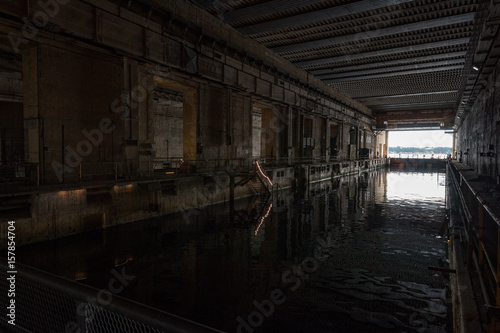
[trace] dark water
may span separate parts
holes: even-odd
[[[131,224],[99,232],[19,249],[18,256],[20,262],[99,288],[107,288],[113,268],[135,277],[119,295],[229,332],[447,332],[450,320],[447,277],[442,273],[429,270],[428,266],[447,267],[447,240],[437,236],[445,215],[444,173],[402,173],[383,170],[311,185],[305,193],[284,192],[266,202],[246,200],[237,202],[234,220],[230,220],[229,205],[212,206],[197,211],[187,221],[181,213],[161,219]]]

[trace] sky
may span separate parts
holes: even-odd
[[[395,147],[399,146],[404,147],[451,147],[453,140],[453,134],[444,134],[445,130],[428,130],[426,131],[389,131],[389,147]]]

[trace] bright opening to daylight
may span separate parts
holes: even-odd
[[[453,134],[446,134],[444,130],[430,130],[424,131],[420,131],[390,131],[388,139],[389,141],[389,157],[398,158],[446,158],[448,154],[452,154]]]

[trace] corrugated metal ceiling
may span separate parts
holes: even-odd
[[[415,110],[449,109],[455,111],[469,95],[463,76],[469,74],[476,45],[487,8],[485,0],[458,0],[446,1],[424,0],[363,0],[359,1],[323,0],[245,0],[225,1],[190,0],[230,25],[341,91],[381,113],[410,109]]]

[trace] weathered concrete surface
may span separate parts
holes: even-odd
[[[479,295],[476,295],[472,286],[470,274],[476,274],[468,270],[466,258],[468,254],[463,251],[467,247],[466,240],[466,233],[460,212],[460,200],[457,190],[457,181],[449,171],[447,194],[451,203],[449,209],[449,248],[450,268],[454,269],[456,273],[450,274],[454,322],[454,332],[482,332],[481,322],[476,299]]]
[[[434,159],[402,158],[390,158],[390,164],[391,168],[412,169],[426,168],[431,169],[435,169],[440,168],[444,169],[446,166],[447,160],[438,159]]]
[[[72,150],[78,152],[84,163],[121,162],[134,166],[120,166],[120,175],[126,177],[136,173],[142,175],[151,172],[155,141],[163,139],[154,132],[154,86],[159,85],[183,91],[183,158],[187,161],[221,159],[250,159],[252,148],[251,110],[254,104],[264,104],[273,110],[272,118],[280,118],[266,127],[277,139],[265,143],[272,156],[278,157],[302,156],[328,158],[330,122],[342,123],[343,133],[353,128],[361,134],[353,139],[344,134],[338,145],[338,152],[347,155],[350,145],[374,148],[371,129],[375,122],[370,109],[332,89],[314,77],[249,39],[238,39],[242,35],[185,1],[167,2],[159,6],[173,15],[167,22],[163,14],[147,18],[109,1],[74,0],[58,7],[57,15],[50,18],[50,29],[41,28],[13,50],[22,60],[23,91],[26,162],[40,164],[42,183],[52,183],[74,181],[77,176],[75,168],[64,169],[64,177],[54,174],[54,163],[77,164]],[[6,34],[23,32],[22,17],[43,10],[36,1],[28,1],[25,7],[10,2],[0,4],[0,11],[19,18],[0,21],[0,31]],[[83,132],[98,128],[102,119],[111,119],[114,131],[105,135],[102,141],[87,154]],[[17,91],[21,83],[10,80],[11,90]],[[303,148],[304,138],[311,140],[307,149]],[[304,135],[309,120],[311,133]],[[10,68],[11,74],[15,76],[16,68]]]
[[[480,90],[477,98],[472,106],[458,118],[455,120],[456,126],[456,157],[460,161],[476,170],[479,174],[491,177],[495,182],[500,173],[499,165],[500,161],[500,107],[498,102],[500,95],[500,77],[496,74],[500,66],[498,62],[498,51],[491,53],[489,68],[480,70],[489,74],[481,74],[485,80],[480,80],[481,84],[476,84],[475,89]],[[498,45],[498,37],[494,44]]]
[[[16,220],[17,244],[22,245],[55,239],[88,231],[102,229],[126,223],[143,220],[176,212],[182,212],[184,217],[188,221],[197,215],[200,208],[219,203],[230,203],[230,176],[226,171],[198,176],[190,176],[135,182],[104,183],[100,185],[81,186],[77,189],[61,189],[57,191],[32,192],[26,200],[29,204],[29,217],[24,216],[21,211],[17,217],[15,213],[8,218],[0,217],[0,231],[6,230],[8,220]],[[368,161],[301,166],[306,172],[304,181],[311,182],[331,179],[335,177],[385,166],[385,160]],[[276,168],[267,168],[265,172],[274,183],[284,188],[297,185],[295,168]],[[234,188],[235,199],[255,195],[255,191],[249,183]]]

